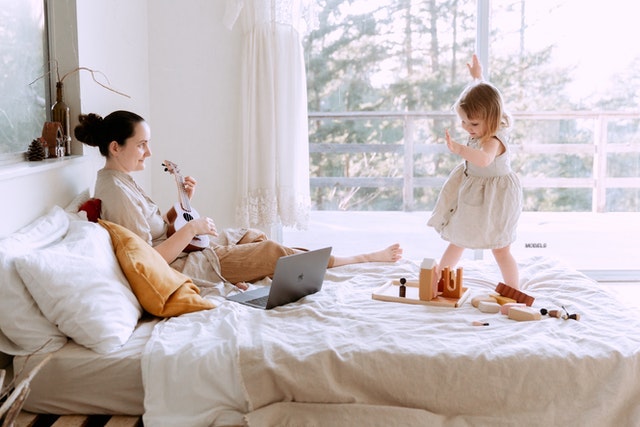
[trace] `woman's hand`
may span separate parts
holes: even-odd
[[[234,284],[237,288],[244,291],[248,289],[249,287],[249,285],[245,282],[239,282]]]
[[[218,234],[214,221],[210,218],[206,217],[201,217],[188,222],[184,226],[179,228],[169,237],[158,245],[154,247],[166,261],[170,264],[174,261],[193,239],[197,235],[208,235],[217,236]]]
[[[191,231],[193,232],[193,236],[202,234],[216,236],[218,235],[216,227],[214,221],[210,218],[206,217],[202,217],[190,221],[187,225],[191,227]]]
[[[186,176],[184,179],[184,189],[189,199],[193,199],[192,198],[195,192],[195,188],[197,184],[197,182],[194,178],[190,176]]]

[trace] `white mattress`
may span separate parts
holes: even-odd
[[[533,322],[515,322],[499,314],[484,314],[467,303],[457,309],[375,301],[370,294],[387,280],[416,277],[418,266],[406,260],[395,264],[374,263],[329,269],[322,291],[294,304],[272,310],[257,310],[204,293],[219,304],[218,308],[160,321],[143,321],[123,349],[104,357],[71,342],[61,349],[36,377],[24,409],[39,413],[142,414],[146,427],[188,427],[237,424],[257,426],[329,421],[335,426],[390,425],[402,418],[409,425],[459,426],[464,425],[633,425],[640,417],[640,386],[636,373],[640,364],[640,313],[618,301],[597,283],[555,259],[521,259],[522,290],[536,298],[535,307],[557,308],[563,305],[582,316],[579,321],[548,318]],[[491,293],[501,276],[494,262],[464,262],[465,283],[474,295]],[[27,359],[16,356],[13,367],[18,371]],[[472,326],[473,321],[488,321],[488,327]]]
[[[32,380],[30,393],[24,407],[27,411],[38,413],[67,414],[107,414],[140,415],[144,412],[144,394],[142,382],[140,360],[145,346],[158,319],[147,318],[142,320],[127,343],[120,349],[108,355],[101,355],[71,341],[55,353],[52,358]],[[16,356],[13,362],[15,374],[21,371],[26,362],[27,366],[23,372],[28,373],[44,356],[33,356],[29,358],[22,356]]]

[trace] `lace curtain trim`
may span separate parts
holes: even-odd
[[[308,226],[310,205],[302,201],[308,200],[308,195],[302,194],[294,194],[290,191],[280,189],[279,193],[281,198],[286,199],[279,202],[275,191],[271,190],[258,190],[250,191],[248,196],[242,198],[237,210],[236,215],[237,219],[242,227],[249,227],[260,228],[274,224],[280,224],[287,227],[293,227],[297,229],[306,229]]]

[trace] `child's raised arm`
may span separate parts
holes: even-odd
[[[473,79],[480,80],[482,79],[482,66],[480,63],[476,54],[473,54],[471,63],[466,64],[470,73],[470,74]]]

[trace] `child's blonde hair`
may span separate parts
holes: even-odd
[[[456,112],[462,110],[469,119],[474,120],[483,120],[486,122],[487,132],[486,136],[493,136],[501,129],[510,127],[511,121],[509,115],[504,109],[502,96],[499,90],[489,83],[485,82],[480,82],[469,86],[464,90],[454,105]]]

